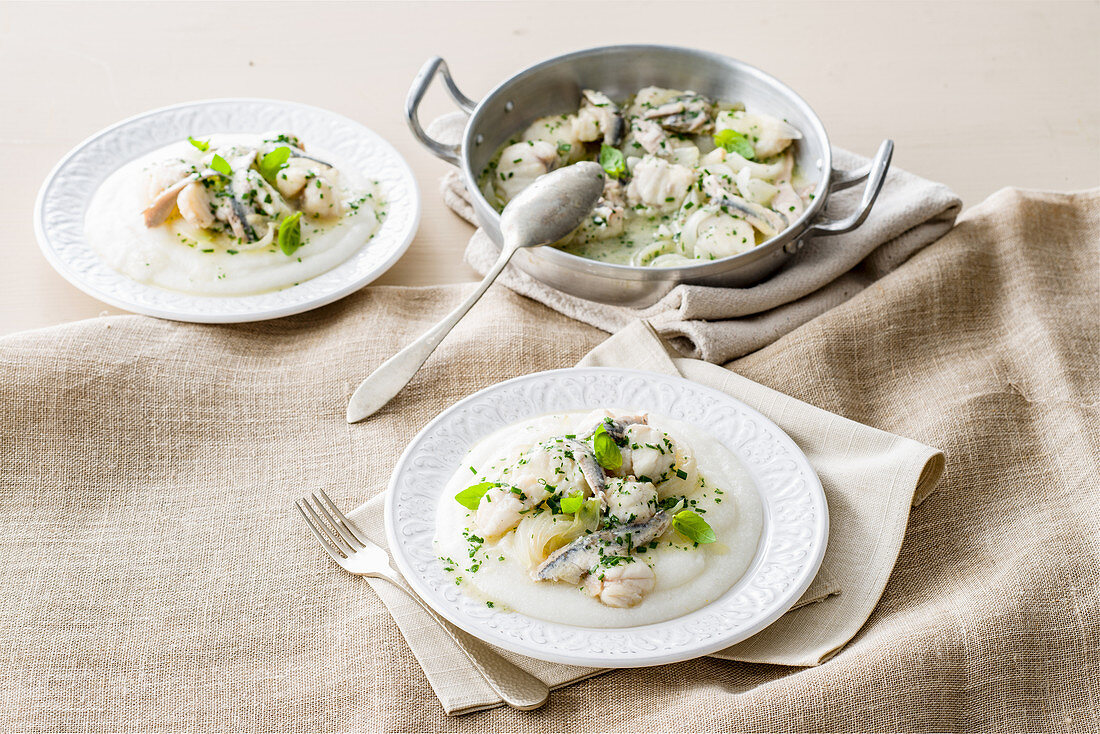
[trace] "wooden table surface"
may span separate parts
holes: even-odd
[[[0,282],[0,335],[118,311],[81,293],[54,272],[39,253],[31,220],[37,188],[58,159],[82,139],[118,120],[152,108],[200,98],[244,96],[283,98],[325,107],[362,122],[391,141],[408,160],[418,178],[424,202],[420,231],[408,252],[378,283],[420,285],[473,280],[476,275],[462,263],[462,250],[472,228],[445,208],[437,194],[437,179],[448,168],[420,146],[406,128],[402,106],[412,78],[429,55],[443,55],[466,94],[476,98],[516,70],[564,51],[611,43],[648,42],[687,45],[721,52],[765,69],[799,91],[824,121],[834,144],[869,156],[886,136],[896,140],[895,165],[952,186],[970,207],[1004,186],[1069,190],[1096,186],[1100,169],[1100,3],[851,2],[631,3],[587,2],[288,4],[205,4],[7,3],[0,6],[0,64],[3,113],[0,117],[0,164],[5,180],[0,213],[6,228]],[[437,89],[424,105],[425,118],[452,109]]]

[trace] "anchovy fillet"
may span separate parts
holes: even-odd
[[[228,218],[229,223],[236,237],[248,243],[254,242],[258,239],[254,229],[247,219],[248,211],[243,203],[237,195],[231,184],[229,190],[231,195],[230,200],[231,207]]]
[[[773,236],[786,228],[788,223],[785,216],[739,197],[728,195],[719,200],[719,205],[735,211],[754,227],[767,236]]]
[[[329,168],[335,167],[331,163],[304,153],[304,152],[292,149],[294,153],[293,158],[300,158],[319,163]]]
[[[706,98],[699,95],[686,94],[681,95],[658,107],[647,111],[643,116],[646,120],[656,120],[664,129],[678,133],[697,133],[710,123],[710,113],[711,103]]]
[[[589,431],[579,438],[584,439],[591,438],[602,425],[608,433],[618,444],[625,440],[625,431],[630,425],[647,425],[647,416],[643,415],[636,415],[634,416],[624,416],[611,421],[602,421],[598,423]]]
[[[606,474],[598,462],[594,450],[589,445],[577,440],[566,438],[563,442],[572,449],[575,455],[577,463],[585,479],[599,500],[602,506],[607,506],[606,487]]]
[[[583,99],[582,106],[589,106],[595,109],[603,130],[605,143],[616,147],[623,139],[625,130],[625,123],[619,108],[607,95],[599,91],[586,89],[582,91]]]
[[[671,525],[672,515],[666,510],[661,510],[648,520],[592,533],[578,539],[554,552],[534,571],[533,576],[537,581],[563,581],[576,584],[598,564],[602,556],[627,556],[632,548],[646,545],[664,534]]]

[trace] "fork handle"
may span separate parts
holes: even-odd
[[[379,575],[404,591],[438,623],[507,705],[520,710],[530,710],[538,708],[545,704],[549,697],[549,687],[544,682],[505,659],[485,643],[455,626],[440,616],[423,600],[396,574],[392,575]]]

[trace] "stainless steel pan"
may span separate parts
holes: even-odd
[[[537,118],[577,110],[582,88],[597,89],[621,99],[648,85],[692,90],[718,99],[744,103],[747,108],[786,119],[804,134],[797,146],[797,163],[808,181],[817,180],[814,197],[804,214],[788,229],[750,251],[722,259],[684,266],[657,268],[610,264],[578,257],[549,246],[520,251],[512,262],[534,278],[567,293],[598,302],[644,307],[655,302],[679,283],[743,287],[757,284],[775,272],[809,237],[835,235],[853,230],[865,220],[886,178],[894,143],[886,139],[869,165],[854,171],[833,170],[829,140],[822,122],[803,99],[781,82],[748,64],[715,53],[662,45],[622,45],[593,48],[554,57],[512,75],[476,103],[458,89],[442,57],[430,58],[412,84],[406,106],[407,119],[415,136],[437,156],[459,167],[471,195],[478,222],[498,245],[502,242],[498,213],[481,194],[476,181],[498,148]],[[428,136],[418,118],[418,107],[436,75],[441,76],[452,99],[469,115],[461,144],[447,145]],[[841,219],[829,220],[821,216],[831,193],[865,182],[862,198],[855,211]]]

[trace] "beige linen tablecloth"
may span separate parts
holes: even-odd
[[[574,364],[607,336],[503,289],[494,289],[399,398],[367,425],[346,426],[343,403],[361,376],[458,302],[467,287],[419,289],[372,288],[322,310],[276,322],[226,327],[183,325],[136,317],[98,319],[0,339],[0,472],[3,592],[0,596],[0,726],[12,730],[562,730],[901,729],[1100,730],[1100,539],[1097,532],[1100,314],[1100,191],[1071,195],[1004,191],[962,216],[955,230],[851,299],[730,367],[741,376],[839,415],[945,450],[948,468],[935,494],[913,510],[895,570],[868,622],[842,651],[815,668],[794,668],[705,658],[672,666],[611,672],[556,691],[550,706],[528,715],[501,708],[448,719],[388,613],[369,586],[342,573],[316,547],[289,505],[293,498],[319,485],[347,508],[381,490],[404,443],[440,409],[484,385],[536,369]]]

